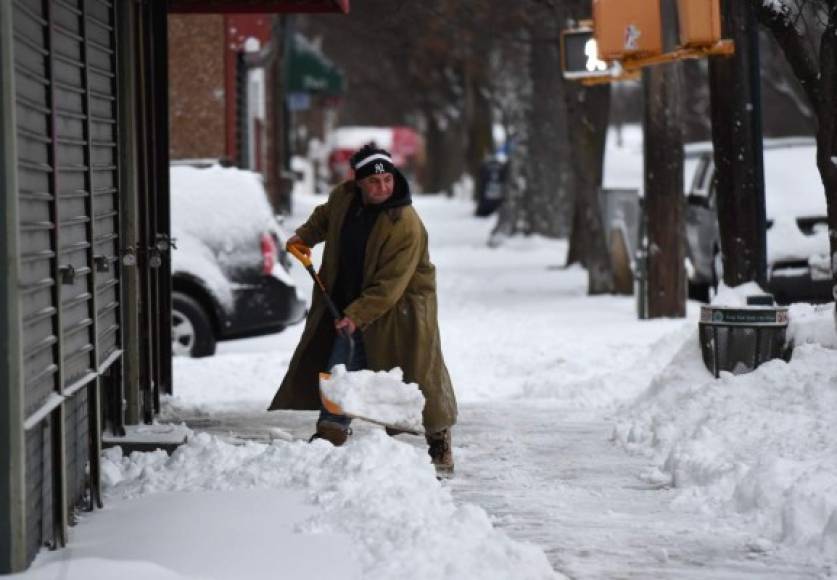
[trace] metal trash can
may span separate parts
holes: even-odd
[[[751,371],[764,362],[776,358],[789,361],[792,353],[792,346],[787,344],[786,337],[788,322],[788,307],[764,306],[730,307],[706,305],[701,307],[701,314],[699,324],[699,337],[703,360],[706,367],[717,379],[721,371],[743,374]]]
[[[476,198],[477,204],[475,210],[475,215],[481,217],[485,217],[494,213],[504,200],[505,194],[505,185],[507,173],[507,164],[495,158],[490,158],[482,163],[476,189]]]

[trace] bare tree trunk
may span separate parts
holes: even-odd
[[[569,231],[572,205],[562,179],[562,171],[567,162],[562,157],[562,141],[567,139],[559,47],[557,40],[559,33],[555,26],[557,20],[553,11],[546,6],[533,20],[532,49],[530,53],[529,69],[532,80],[532,105],[528,114],[529,134],[529,162],[527,166],[527,178],[529,189],[526,200],[526,209],[531,233],[536,233],[551,237],[566,237]]]
[[[521,232],[528,232],[529,228],[526,220],[525,203],[527,193],[526,168],[528,145],[527,125],[523,114],[516,122],[511,122],[516,126],[516,130],[512,137],[512,152],[509,158],[507,172],[504,201],[499,210],[497,222],[489,237],[488,246],[496,247],[502,244],[506,238]],[[525,113],[522,103],[520,113]]]
[[[443,192],[452,195],[454,184],[460,180],[467,171],[467,126],[462,119],[448,119],[448,124],[444,131],[444,149],[443,156],[439,161],[442,173]]]
[[[487,71],[483,70],[487,65],[483,63],[476,71],[472,71],[467,80],[466,85],[467,96],[466,101],[467,144],[466,161],[466,169],[476,184],[483,161],[493,150],[492,113],[490,100],[487,95],[487,84],[486,79]]]
[[[526,165],[529,161],[529,140],[528,111],[531,106],[532,94],[532,85],[527,66],[530,48],[528,43],[522,43],[506,53],[496,55],[492,72],[498,83],[494,91],[497,104],[503,114],[510,148],[504,194],[504,201],[499,210],[497,222],[488,240],[488,246],[495,247],[499,245],[508,237],[520,232],[528,232],[530,228],[527,222],[526,207],[526,196],[528,192],[527,173]]]
[[[582,205],[573,202],[572,222],[567,255],[564,265],[569,266],[575,264],[579,264],[584,267],[587,267],[586,256],[584,251],[585,245],[585,231],[582,213]],[[572,173],[568,168],[565,172]],[[571,178],[565,181],[572,182]]]
[[[604,85],[588,88],[573,82],[565,82],[564,87],[568,150],[568,164],[564,173],[568,191],[573,199],[572,226],[566,264],[581,262],[588,270],[588,294],[612,293],[614,289],[613,272],[600,211],[599,192],[602,182],[604,152],[610,105],[610,85]],[[590,18],[591,5],[588,0],[566,0],[562,3],[560,21]]]
[[[444,190],[445,186],[442,175],[442,168],[437,161],[444,156],[444,134],[438,123],[432,110],[425,111],[426,125],[426,162],[424,182],[423,185],[425,190],[430,193],[438,193]]]
[[[686,313],[685,226],[684,220],[682,111],[680,101],[680,67],[679,62],[647,68],[642,75],[645,92],[644,140],[645,160],[645,199],[648,222],[649,253],[648,258],[648,312],[650,318],[667,317],[684,317]]]
[[[424,186],[427,192],[434,193],[451,193],[453,185],[462,175],[465,170],[465,138],[462,124],[436,115],[432,112],[428,112],[426,148],[427,156],[427,163]]]
[[[706,77],[706,70],[707,64],[705,59],[689,60],[682,61],[682,84],[690,89],[682,95],[683,103],[683,116],[684,138],[685,142],[705,141],[711,139],[712,128],[711,123],[709,86]]]
[[[735,40],[736,51],[732,57],[710,57],[710,78],[714,155],[717,178],[717,191],[719,226],[725,284],[735,286],[750,281],[756,281],[763,285],[766,281],[766,221],[764,199],[762,145],[758,78],[754,79],[752,71],[758,71],[758,44],[751,4],[732,0],[724,0],[723,5],[725,36]]]
[[[569,163],[569,175],[571,180],[577,219],[569,248],[569,256],[581,256],[588,272],[588,294],[612,293],[614,289],[613,273],[600,211],[599,192],[602,180],[604,151],[609,112],[610,86],[604,85],[587,88],[580,85],[568,83],[565,87],[568,134],[572,145]]]

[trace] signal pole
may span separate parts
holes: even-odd
[[[677,62],[647,68],[643,71],[644,107],[645,210],[647,217],[648,254],[647,259],[647,314],[649,318],[668,317],[684,317],[686,313],[685,228],[685,202],[683,192],[683,145],[680,88],[681,65]]]
[[[710,78],[712,128],[717,184],[718,213],[725,284],[732,286],[756,280],[763,288],[766,282],[766,211],[765,207],[759,60],[758,29],[752,1],[722,0],[722,19],[725,37],[733,39],[736,49],[732,57],[710,57]]]

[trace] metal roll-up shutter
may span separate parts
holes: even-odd
[[[60,271],[63,375],[64,388],[72,387],[89,376],[93,369],[91,354],[94,348],[93,343],[91,307],[92,295],[89,228],[91,219],[88,206],[89,192],[88,184],[90,167],[87,157],[87,121],[84,61],[84,42],[80,8],[70,0],[52,0],[52,50],[55,135],[56,139],[55,162],[58,214],[59,266]]]
[[[53,115],[55,142],[55,187],[57,192],[58,250],[61,336],[63,392],[67,398],[64,404],[64,479],[69,510],[81,501],[86,483],[85,478],[90,449],[87,417],[88,385],[95,379],[94,338],[93,273],[91,255],[92,242],[91,238],[89,132],[84,14],[81,0],[52,0],[50,8]]]
[[[19,294],[21,303],[24,380],[24,412],[26,417],[32,416],[57,396],[58,359],[56,321],[55,284],[53,265],[56,255],[54,243],[55,226],[52,215],[55,198],[52,183],[49,74],[49,62],[47,45],[48,29],[45,7],[39,2],[16,0],[13,9],[16,132],[18,159]],[[31,560],[42,544],[53,541],[52,438],[48,413],[43,421],[26,431],[25,483],[26,489],[27,553]]]
[[[27,557],[29,561],[33,560],[41,546],[53,543],[53,492],[51,475],[52,469],[52,434],[50,421],[46,420],[27,432],[25,441],[27,458],[25,478],[26,483],[27,545]]]
[[[20,259],[20,294],[22,303],[25,383],[24,412],[27,417],[44,404],[56,388],[55,380],[58,369],[55,346],[57,342],[54,317],[56,312],[53,296],[55,281],[52,274],[52,263],[55,257],[53,241],[54,227],[51,208],[55,198],[50,186],[51,180],[48,83],[48,66],[45,47],[46,23],[40,11],[36,10],[37,4],[16,1],[14,11],[16,105],[18,156]]]
[[[93,249],[96,272],[96,293],[99,371],[103,373],[121,352],[121,332],[119,238],[119,222],[120,208],[118,191],[117,150],[118,137],[117,110],[115,14],[113,2],[102,0],[87,0],[87,31],[89,91],[91,118],[91,168],[93,211]]]
[[[120,357],[119,220],[115,2],[104,0],[13,0],[16,135],[18,158],[19,289],[23,351],[24,383],[27,542],[30,559],[43,544],[62,544],[67,516],[84,500],[96,501],[100,434],[99,377]]]

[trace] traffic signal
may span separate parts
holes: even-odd
[[[618,60],[628,57],[640,57],[657,55],[663,52],[661,28],[661,0],[593,0],[593,15],[595,34],[601,57],[606,60]]]
[[[615,76],[613,65],[599,58],[598,48],[593,30],[588,27],[565,30],[561,32],[561,49],[563,76],[568,79],[578,79]]]

